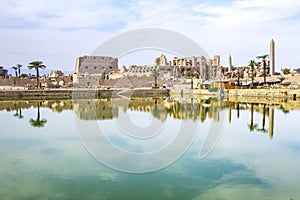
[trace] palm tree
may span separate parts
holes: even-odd
[[[256,64],[255,60],[250,60],[248,66],[252,67],[251,68],[251,86],[252,90],[254,86],[254,66],[257,66],[257,62]]]
[[[266,84],[266,59],[270,57],[269,56],[268,54],[265,54],[255,57],[263,62],[261,63],[263,66],[263,70],[264,80],[264,84]]]
[[[194,69],[192,68],[188,71],[187,76],[188,77],[192,78],[191,79],[191,89],[193,89],[193,77],[195,76],[194,73]]]
[[[16,77],[18,76],[17,71],[17,67],[14,66],[11,68],[15,70],[15,77],[13,79],[14,84],[16,84]]]
[[[17,72],[18,68],[15,66],[13,66],[12,69],[14,69],[15,73],[15,77],[18,77],[18,70]]]
[[[197,71],[196,72],[194,68],[191,68],[187,73],[187,77],[190,77],[191,79],[191,89],[193,89],[193,85],[194,77],[196,77],[196,79],[199,79],[200,75]]]
[[[154,78],[155,84],[155,88],[157,88],[157,78],[159,75],[159,70],[156,68],[152,70],[152,75]]]
[[[21,73],[21,67],[24,67],[20,64],[17,64],[16,66],[18,70],[18,75],[20,79]]]
[[[44,66],[42,61],[34,61],[30,63],[29,62],[28,68],[31,69],[35,69],[36,71],[37,87],[38,88],[40,88],[39,79],[39,69],[44,69],[46,68],[45,64]]]
[[[7,77],[8,73],[8,70],[4,69],[4,67],[2,66],[0,66],[0,76],[5,77],[3,78]]]
[[[29,121],[32,126],[35,127],[39,127],[37,128],[44,127],[47,122],[47,120],[45,119],[40,119],[40,102],[38,102],[37,107],[38,108],[37,117],[34,121],[34,119],[30,119]]]

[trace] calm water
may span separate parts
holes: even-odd
[[[166,199],[300,199],[300,134],[300,101],[279,101],[261,100],[262,103],[247,101],[219,101],[215,99],[179,99],[175,100],[169,99],[138,98],[129,100],[120,99],[62,100],[34,101],[0,101],[1,130],[0,135],[0,199]],[[188,129],[183,129],[186,138],[192,138],[190,147],[174,163],[156,171],[137,174],[121,172],[108,167],[106,162],[99,162],[95,157],[101,156],[105,159],[117,160],[115,168],[125,171],[146,169],[149,163],[159,168],[161,161],[168,158],[158,156],[149,161],[132,163],[130,159],[114,155],[106,150],[93,155],[93,147],[86,143],[84,137],[94,130],[90,127],[95,124],[115,147],[139,155],[156,152],[174,143],[178,133],[183,124],[187,124]],[[156,123],[155,127],[160,128],[151,136],[151,123]],[[93,143],[99,142],[98,150],[102,150],[102,144],[98,137]],[[144,131],[130,132],[132,126]]]

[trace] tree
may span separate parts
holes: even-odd
[[[34,119],[30,119],[29,121],[32,126],[35,127],[39,127],[37,128],[44,127],[47,122],[47,120],[45,119],[40,119],[40,102],[38,102],[37,107],[38,108],[37,117],[34,121]]]
[[[18,68],[15,66],[13,66],[12,69],[14,69],[15,73],[15,77],[18,77],[18,70],[17,72]]]
[[[290,74],[290,69],[286,68],[285,68],[283,69],[282,70],[283,74],[286,75]]]
[[[200,74],[192,68],[187,72],[187,77],[190,77],[191,79],[191,89],[193,89],[193,79],[195,76],[198,80],[200,76]]]
[[[199,72],[195,71],[194,74],[194,75],[196,78],[197,79],[201,78],[200,77],[200,76]]]
[[[263,62],[261,63],[263,66],[263,72],[264,80],[264,84],[266,84],[266,59],[270,57],[269,56],[268,54],[265,54],[255,57]]]
[[[35,69],[36,71],[37,87],[38,88],[40,88],[39,79],[39,69],[44,69],[46,68],[45,64],[44,66],[42,61],[34,61],[30,63],[29,62],[28,68],[31,69]]]
[[[282,76],[281,76],[278,78],[280,81],[281,84],[286,78]]]
[[[21,75],[21,68],[24,67],[20,64],[17,64],[16,66],[18,70],[18,76],[20,79]]]
[[[6,69],[5,70],[3,66],[0,66],[0,76],[5,77],[7,76],[8,71]]]
[[[155,67],[152,71],[152,75],[154,78],[155,84],[155,88],[157,88],[157,78],[159,75],[159,70],[156,68]]]
[[[193,83],[194,71],[192,67],[187,73],[186,76],[191,78],[191,89],[193,89]]]
[[[251,86],[252,90],[254,86],[254,66],[257,66],[257,62],[256,64],[255,60],[250,60],[248,66],[252,67],[251,68]]]

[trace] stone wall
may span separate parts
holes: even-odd
[[[225,96],[232,97],[236,96],[237,97],[260,97],[281,98],[294,98],[294,96],[295,94],[298,99],[300,96],[300,90],[298,89],[235,89],[231,90],[225,90]]]
[[[118,70],[118,59],[116,58],[104,56],[84,56],[76,59],[76,65],[75,69],[73,82],[75,87],[95,87],[99,85],[99,81],[102,79],[106,79],[108,75],[109,72]]]

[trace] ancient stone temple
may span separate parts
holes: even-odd
[[[220,66],[220,56],[219,55],[215,55],[213,58],[213,66]]]
[[[168,66],[169,64],[165,55],[163,53],[160,57],[156,58],[154,62],[154,66]]]
[[[73,83],[75,87],[96,87],[99,85],[99,81],[103,79],[105,79],[109,72],[116,71],[118,70],[118,58],[109,57],[105,56],[81,56],[83,57],[78,57],[76,60],[76,65],[74,75]]]

